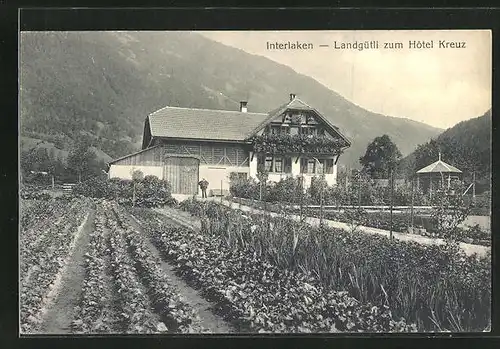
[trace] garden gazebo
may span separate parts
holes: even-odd
[[[446,185],[449,189],[452,180],[460,180],[462,176],[462,171],[452,165],[448,164],[441,160],[441,153],[439,153],[439,157],[437,161],[421,169],[416,172],[417,176],[417,187],[422,189],[424,193],[429,193],[429,196],[432,197],[432,193],[434,189],[441,188]]]

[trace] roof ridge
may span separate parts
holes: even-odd
[[[164,107],[159,109],[149,114],[150,115],[152,115],[166,109],[175,109],[190,110],[194,110],[218,112],[243,113],[241,114],[252,114],[267,115],[267,113],[251,112],[242,112],[238,110],[230,110],[216,109],[200,108],[180,107],[170,106],[166,106]]]
[[[289,104],[295,100],[296,100],[301,103],[308,107],[309,108],[314,109],[316,108],[314,108],[296,96],[289,102]]]

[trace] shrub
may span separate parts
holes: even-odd
[[[267,187],[266,196],[266,201],[271,202],[300,203],[300,193],[302,189],[300,182],[301,178],[299,177],[288,177],[290,178],[281,179],[277,182]]]
[[[252,178],[243,180],[241,179],[231,178],[230,185],[230,192],[232,196],[237,197],[245,198],[254,199],[258,200],[259,198],[260,184],[256,180]]]
[[[176,200],[172,198],[170,184],[166,181],[158,179],[156,176],[147,176],[143,178],[138,177],[134,180],[130,180],[115,178],[109,180],[104,178],[95,177],[78,184],[73,189],[74,195],[82,195],[87,197],[113,199],[123,205],[130,206],[135,205],[139,207],[157,207],[167,205],[177,205]],[[135,203],[134,200],[134,189],[135,191]]]
[[[106,178],[100,177],[94,177],[87,180],[77,184],[73,188],[73,194],[96,198],[107,198],[111,195],[110,190],[109,182]]]
[[[51,199],[52,198],[50,194],[42,192],[39,188],[33,187],[29,187],[25,186],[20,189],[20,198],[26,200],[42,200],[46,201]]]

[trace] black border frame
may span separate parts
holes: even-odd
[[[0,287],[3,303],[0,314],[0,347],[87,347],[95,345],[125,347],[140,345],[194,347],[209,345],[215,347],[252,346],[289,347],[322,346],[405,347],[456,345],[470,346],[480,339],[479,347],[500,347],[499,299],[493,295],[499,290],[497,276],[493,273],[492,333],[425,334],[333,335],[244,335],[220,336],[216,335],[154,336],[109,336],[76,338],[72,336],[38,336],[18,338],[17,268],[17,231],[18,159],[12,148],[18,148],[17,97],[17,60],[18,30],[230,30],[273,30],[286,29],[309,30],[319,29],[348,30],[365,29],[491,29],[493,40],[493,96],[492,115],[496,114],[498,103],[496,88],[500,73],[495,68],[500,52],[500,9],[486,8],[477,9],[469,8],[333,8],[329,7],[275,8],[178,8],[94,8],[90,9],[50,8],[26,8],[20,12],[18,7],[11,7],[4,11],[0,6],[1,44],[0,64],[6,73],[2,75],[1,83],[7,85],[2,96],[2,104],[9,112],[3,114],[0,140],[5,150],[0,171],[2,193],[0,198],[11,198],[17,205],[7,204],[3,209],[8,215],[2,219],[4,250],[2,257],[3,277],[8,276],[10,281]],[[497,159],[492,155],[492,193],[493,201],[492,212],[497,212],[496,177]],[[498,120],[493,117],[492,154],[497,147]],[[492,263],[494,269],[499,246],[494,235],[492,247]],[[492,219],[492,230],[497,229],[498,221],[494,213]],[[75,6],[74,1],[56,1],[66,6]],[[36,6],[35,0],[24,6]],[[149,6],[150,0],[142,3]],[[18,28],[18,19],[23,23]]]

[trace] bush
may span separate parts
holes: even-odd
[[[73,194],[77,195],[81,195],[94,198],[109,198],[111,193],[110,194],[110,189],[109,182],[107,179],[100,177],[95,177],[87,180],[83,182],[76,184],[73,189]]]
[[[252,199],[258,200],[260,191],[260,184],[256,180],[252,178],[243,180],[244,179],[231,178],[230,185],[230,192],[233,197],[247,198]]]
[[[283,179],[270,185],[266,186],[268,190],[266,190],[266,196],[265,200],[269,202],[300,203],[300,191],[302,190],[300,182],[301,181],[300,177],[288,177],[290,178]]]
[[[42,192],[39,188],[33,187],[25,187],[27,186],[20,188],[20,198],[24,200],[44,200],[46,201],[51,199],[52,198],[50,194]]]
[[[140,207],[158,207],[168,205],[177,205],[176,200],[172,198],[170,184],[166,181],[158,179],[156,176],[147,176],[141,179],[131,180],[113,178],[109,180],[101,177],[95,177],[78,184],[73,189],[74,195],[82,195],[87,197],[112,199],[123,205],[130,206],[134,205]],[[135,204],[134,201],[134,186],[135,188]]]

